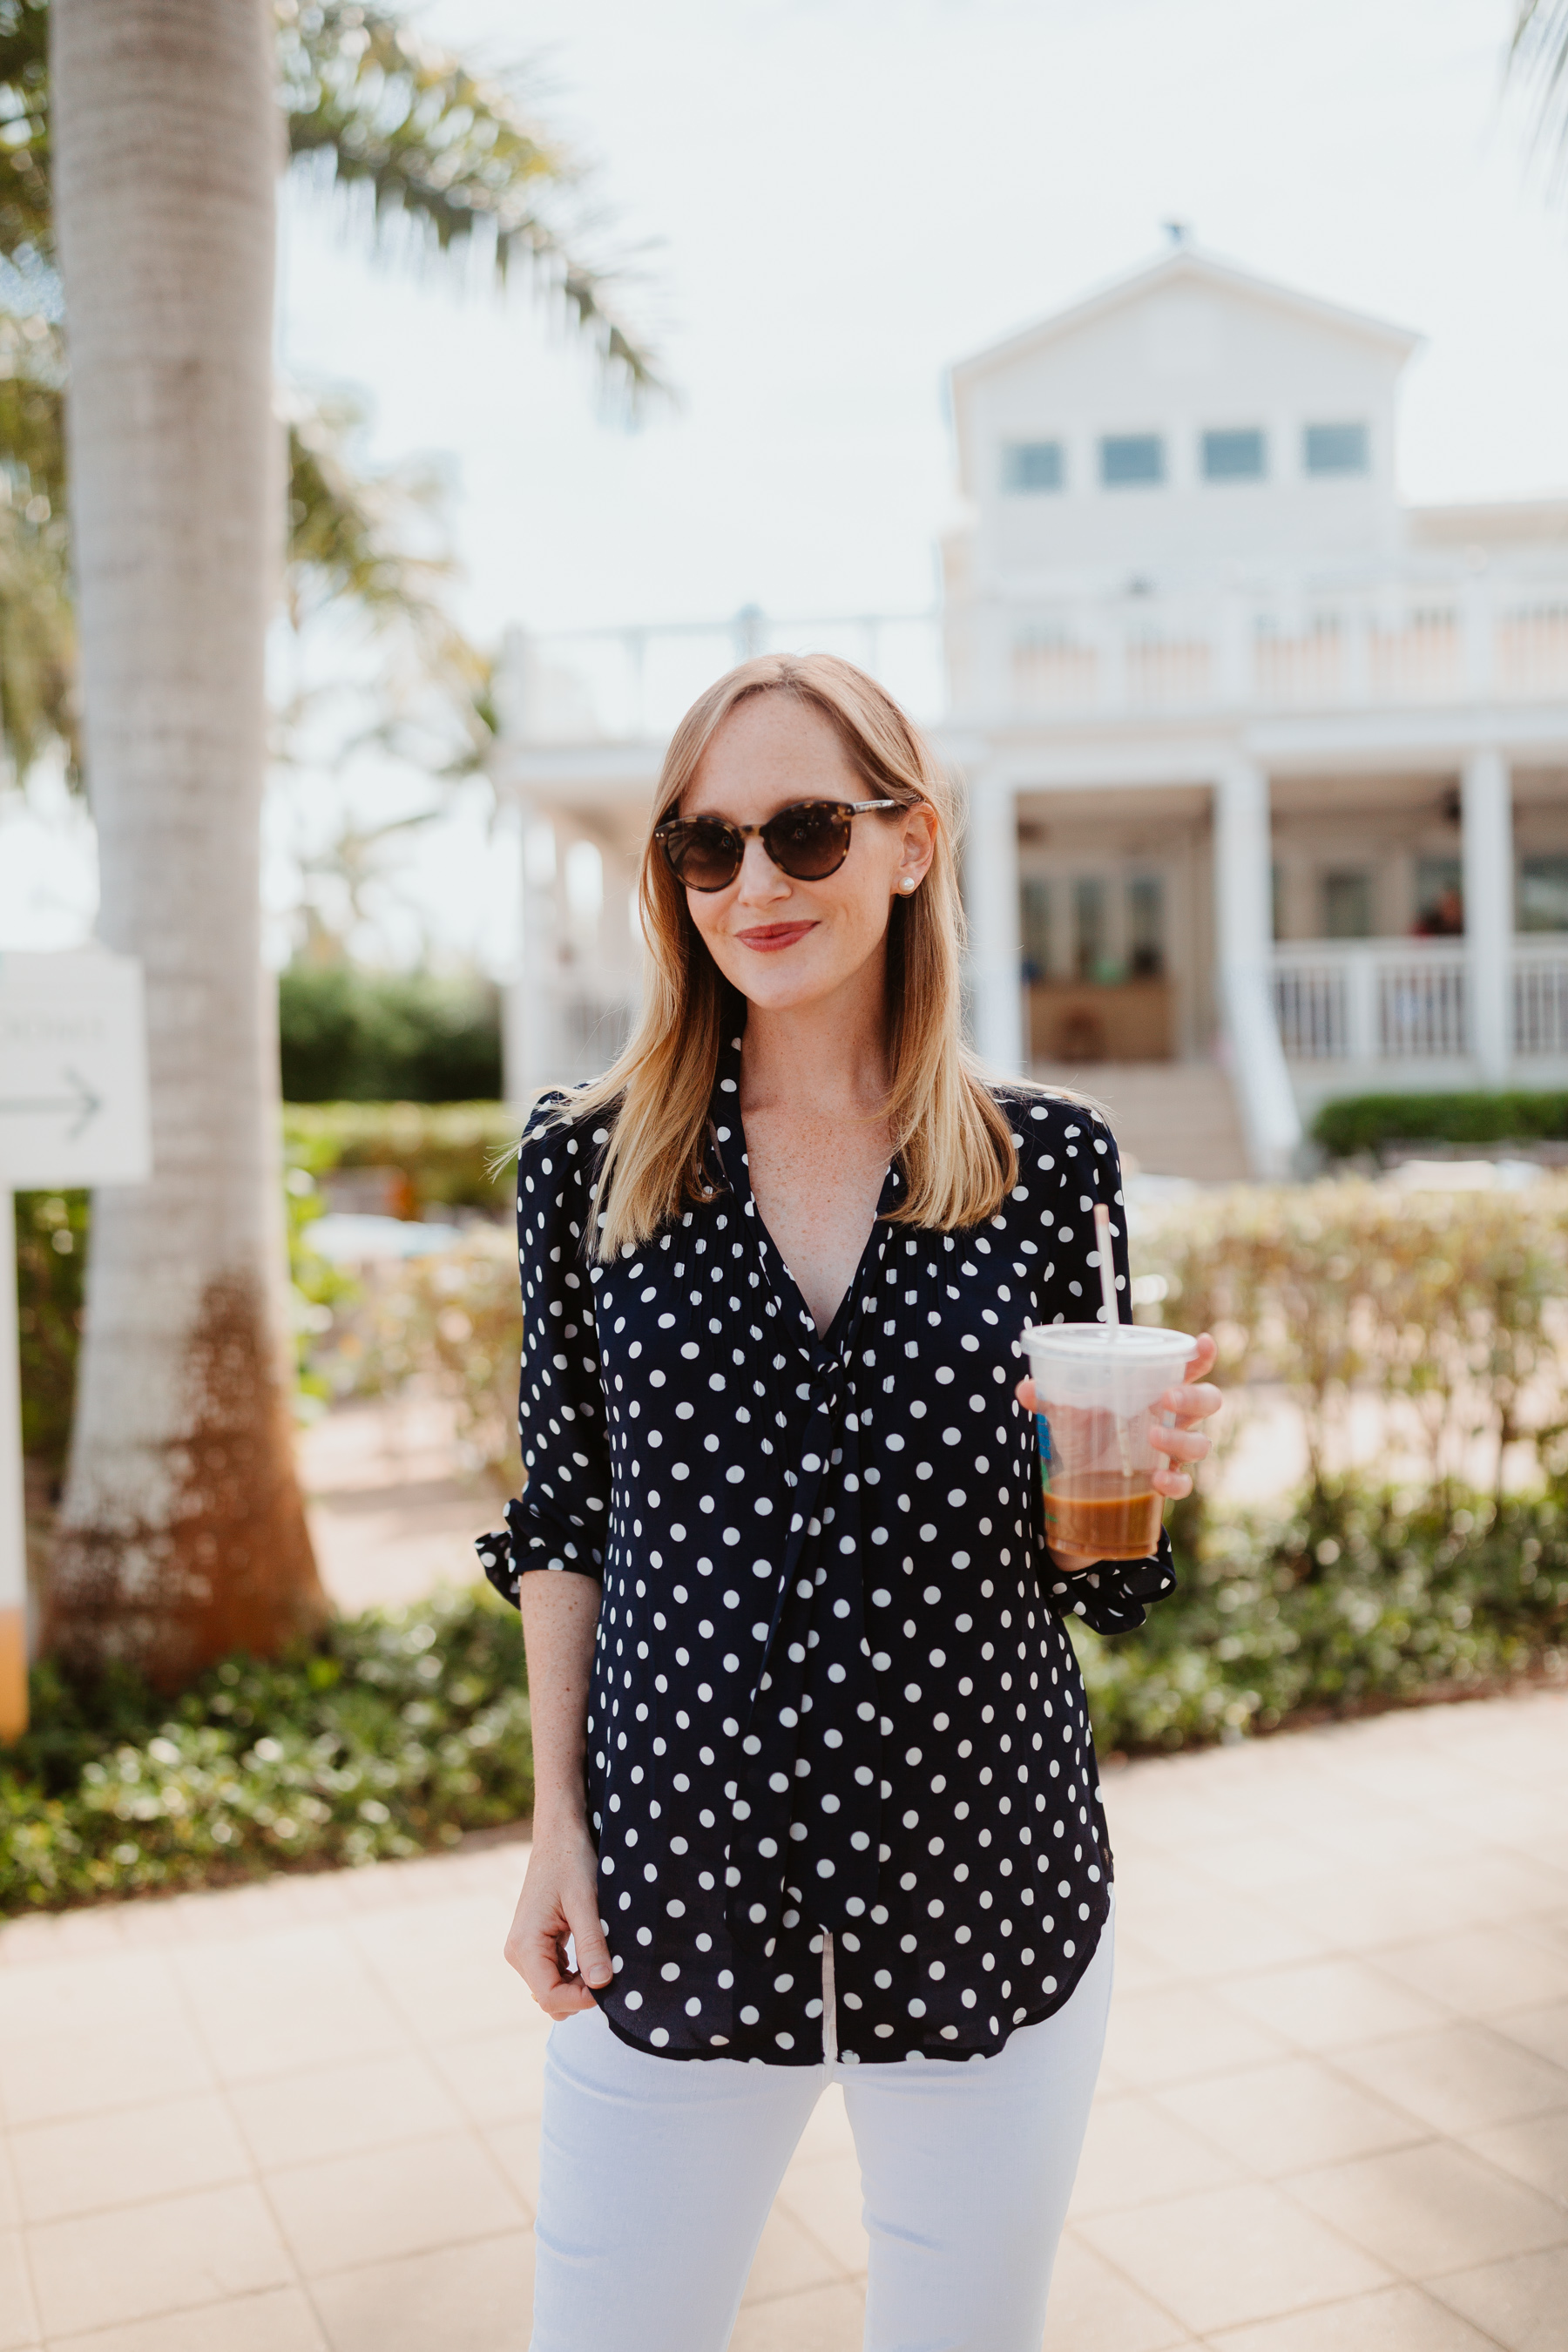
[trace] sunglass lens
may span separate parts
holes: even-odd
[[[743,845],[727,826],[695,823],[677,829],[665,837],[666,853],[672,870],[684,886],[702,892],[726,887],[739,869]]]
[[[844,863],[849,846],[850,819],[837,808],[823,803],[785,810],[764,829],[763,838],[771,858],[787,874],[797,879],[826,878]]]

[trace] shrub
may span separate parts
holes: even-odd
[[[1303,1412],[1312,1491],[1326,1491],[1331,1442],[1358,1390],[1401,1406],[1426,1449],[1435,1496],[1440,1504],[1475,1434],[1490,1433],[1500,1495],[1511,1447],[1531,1447],[1541,1473],[1568,1416],[1568,1360],[1562,1349],[1568,1289],[1568,1181],[1542,1181],[1519,1192],[1409,1192],[1356,1180],[1304,1186],[1237,1188],[1181,1203],[1139,1236],[1139,1262],[1164,1277],[1160,1319],[1191,1331],[1211,1330],[1220,1347],[1216,1376],[1224,1384],[1278,1383],[1288,1388]]]
[[[532,1805],[531,1753],[521,1629],[516,1612],[479,1587],[408,1607],[334,1622],[316,1646],[265,1665],[239,1656],[219,1664],[176,1701],[162,1700],[130,1676],[87,1693],[72,1688],[47,1662],[33,1672],[33,1729],[0,1756],[0,1913],[255,1875],[291,1864],[359,1864],[453,1843],[466,1830],[520,1819]]]
[[[1286,1516],[1191,1512],[1173,1530],[1180,1583],[1175,1596],[1153,1608],[1143,1629],[1107,1641],[1073,1623],[1100,1752],[1172,1748],[1273,1729],[1285,1723],[1446,1691],[1479,1690],[1530,1669],[1568,1670],[1568,1490],[1556,1481],[1542,1494],[1497,1506],[1469,1496],[1447,1511],[1352,1484],[1307,1496]]]
[[[376,1168],[397,1170],[405,1183],[400,1213],[417,1217],[431,1208],[466,1207],[509,1220],[514,1197],[510,1166],[521,1129],[521,1114],[500,1102],[476,1100],[429,1105],[415,1101],[290,1103],[284,1108],[284,1150],[289,1164],[319,1180],[337,1169]]]
[[[23,1444],[25,1453],[58,1475],[67,1457],[71,1423],[89,1223],[89,1194],[81,1191],[21,1193],[15,1196]]]
[[[1387,1094],[1347,1097],[1324,1104],[1313,1122],[1312,1135],[1332,1157],[1341,1158],[1378,1151],[1387,1143],[1414,1141],[1459,1146],[1568,1139],[1568,1092],[1469,1092],[1440,1094]]]
[[[302,1360],[306,1382],[319,1394],[333,1397],[384,1395],[415,1381],[454,1402],[458,1441],[468,1469],[487,1473],[510,1489],[518,1477],[517,1400],[521,1324],[516,1252],[509,1231],[477,1225],[451,1249],[419,1259],[369,1265],[331,1303],[313,1313]]]
[[[475,980],[445,979],[427,973],[376,973],[347,964],[292,967],[279,979],[279,1013],[283,1095],[290,1102],[410,1100],[438,1103],[499,1097],[501,1091],[500,1029],[497,992],[493,985]]]

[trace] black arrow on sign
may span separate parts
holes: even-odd
[[[102,1102],[75,1070],[68,1067],[62,1073],[62,1082],[74,1089],[70,1095],[61,1097],[0,1098],[0,1116],[45,1115],[50,1114],[75,1115],[74,1123],[68,1129],[68,1140],[76,1140],[103,1106]]]

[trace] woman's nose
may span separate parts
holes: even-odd
[[[787,879],[769,856],[760,838],[753,835],[746,840],[739,882],[739,895],[743,899],[776,897],[782,888],[787,889]]]

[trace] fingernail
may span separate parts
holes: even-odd
[[[585,1971],[587,1982],[594,1987],[602,1987],[608,1984],[613,1975],[613,1970],[607,1963],[601,1961],[594,1964]]]

